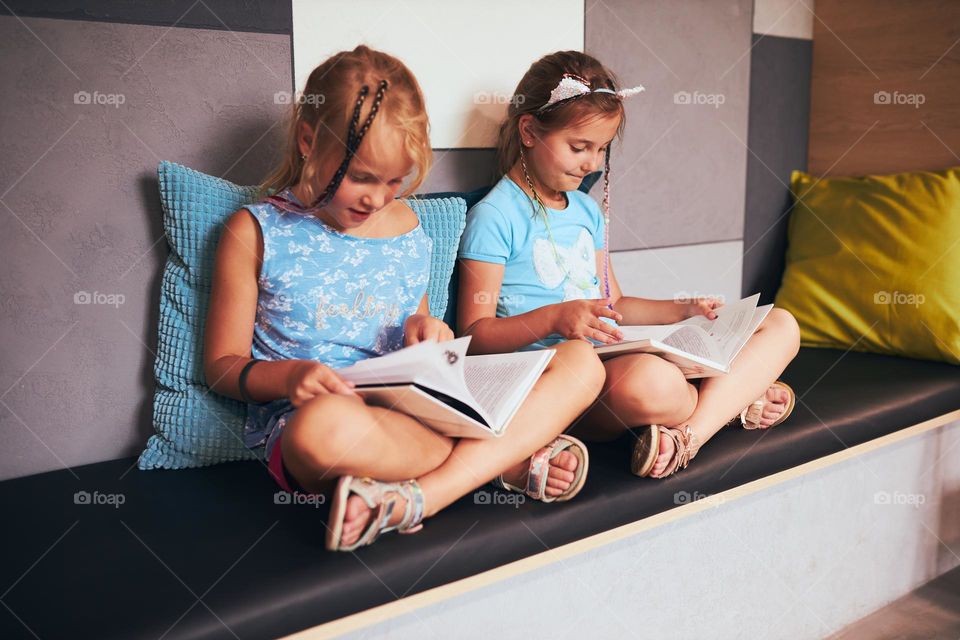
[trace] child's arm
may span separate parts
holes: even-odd
[[[204,370],[208,386],[215,392],[242,400],[238,387],[240,371],[250,361],[258,292],[257,280],[262,260],[262,243],[259,226],[250,213],[242,209],[231,216],[225,225],[218,245],[204,340]],[[331,370],[318,362],[302,360],[263,361],[251,368],[246,379],[246,388],[251,399],[259,403],[289,397],[296,406],[321,392],[353,393],[351,387]]]
[[[599,319],[601,315],[619,320],[619,313],[606,308],[607,300],[578,300],[544,306],[526,313],[506,318],[496,318],[496,307],[504,272],[505,265],[461,258],[457,314],[459,335],[472,335],[469,353],[474,354],[511,352],[556,333],[570,339],[589,337],[605,342],[616,342],[619,338],[615,328]]]
[[[614,309],[623,316],[622,325],[645,325],[672,324],[701,313],[711,319],[716,317],[712,310],[720,304],[715,301],[705,299],[698,301],[657,300],[623,296],[613,270],[612,264],[609,265],[610,296]],[[598,273],[603,273],[604,251],[597,251]]]

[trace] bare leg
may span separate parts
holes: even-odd
[[[767,400],[774,403],[763,416],[763,425],[770,425],[783,410],[787,397],[769,389],[799,350],[799,330],[795,318],[786,310],[774,307],[734,361],[727,375],[702,379],[699,391],[699,400],[692,415],[687,419],[675,424],[680,427],[690,426],[699,448],[746,406],[767,392]],[[651,475],[657,477],[665,470],[674,452],[673,440],[662,435],[659,454]]]
[[[323,394],[300,407],[285,427],[280,442],[284,464],[293,477],[308,491],[321,491],[324,484],[342,475],[371,476],[390,482],[405,480],[421,475],[441,464],[449,455],[453,447],[453,440],[437,433],[409,416],[382,408],[369,406],[358,396]]]
[[[457,441],[451,455],[444,464],[418,479],[427,498],[427,514],[432,515],[465,494],[505,471],[508,480],[524,472],[529,457],[564,431],[594,400],[602,387],[604,371],[591,346],[582,340],[564,342],[554,348],[557,353],[512,421],[504,436],[495,440],[461,439]],[[574,478],[570,472],[567,484]]]
[[[697,387],[686,381],[680,369],[670,362],[651,354],[628,354],[604,361],[606,376],[602,392],[595,402],[573,427],[570,433],[591,441],[609,441],[617,438],[629,427],[648,424],[676,424],[690,417],[697,405],[698,395]]]
[[[521,484],[529,456],[561,433],[595,398],[603,385],[604,371],[591,346],[580,340],[558,345],[557,352],[502,438],[488,440],[472,439],[452,440],[438,436],[411,418],[392,411],[377,410],[347,398],[316,400],[303,407],[318,406],[299,420],[294,420],[285,428],[298,427],[302,437],[292,436],[286,431],[282,439],[284,459],[292,475],[309,490],[316,490],[318,476],[366,475],[385,481],[417,478],[425,497],[426,517],[433,515],[457,499],[501,473],[512,483]],[[346,545],[353,544],[367,524],[371,511],[358,496],[349,499],[341,541]],[[573,481],[577,459],[565,451],[550,464],[547,493],[557,496]],[[402,498],[392,521],[399,521],[404,512]],[[335,404],[342,413],[328,411]]]

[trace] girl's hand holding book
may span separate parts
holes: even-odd
[[[604,317],[608,317],[618,322],[622,322],[622,315],[609,308],[610,299],[594,299],[574,300],[560,303],[547,307],[553,314],[553,319],[551,323],[553,333],[557,333],[567,339],[591,339],[608,344],[618,342],[623,339],[623,333],[615,326],[600,319]]]
[[[404,325],[404,346],[408,346],[429,340],[443,342],[454,339],[454,333],[444,322],[426,314],[415,314],[408,317]]]
[[[296,360],[286,380],[287,395],[294,407],[299,407],[320,394],[329,393],[347,395],[355,395],[353,383],[342,379],[333,369],[316,361],[306,360]]]

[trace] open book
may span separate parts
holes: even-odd
[[[688,379],[717,376],[728,372],[732,362],[769,312],[773,305],[756,306],[761,294],[757,293],[740,301],[717,308],[715,312],[718,317],[712,321],[701,314],[671,325],[627,326],[620,327],[624,337],[620,343],[600,345],[595,348],[601,360],[629,353],[653,353],[677,365]]]
[[[426,341],[380,357],[368,359],[336,371],[341,377],[354,383],[356,392],[371,404],[397,410],[412,416],[441,433],[453,437],[489,438],[501,436],[555,353],[548,349],[538,351],[501,354],[466,356],[471,336],[441,343]]]

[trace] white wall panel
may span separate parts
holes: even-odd
[[[755,0],[753,29],[754,33],[768,35],[811,40],[813,36],[814,8],[814,0]]]
[[[532,62],[548,52],[564,49],[584,49],[584,0],[530,0],[523,2],[488,0],[481,2],[445,2],[438,0],[365,0],[337,1],[293,0],[294,75],[296,88],[302,88],[310,72],[331,54],[363,44],[391,53],[404,61],[417,77],[425,93],[431,121],[432,145],[436,148],[493,147],[496,129],[517,83]]]

